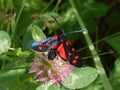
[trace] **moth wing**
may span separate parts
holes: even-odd
[[[59,47],[58,46],[57,51],[59,55],[63,60],[67,61],[72,65],[76,67],[81,67],[82,65],[82,60],[78,53],[77,53],[71,44],[69,40],[64,41],[66,42],[61,43]]]
[[[57,49],[59,42],[58,37],[56,34],[55,36],[47,38],[48,39],[43,39],[39,41],[37,41],[32,44],[30,48],[35,51],[40,52],[44,52]]]

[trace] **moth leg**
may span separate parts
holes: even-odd
[[[48,54],[48,58],[49,60],[53,60],[56,56],[57,54],[55,50],[51,50]]]

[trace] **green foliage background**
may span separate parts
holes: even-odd
[[[30,48],[29,48],[32,43],[37,40],[55,35],[63,34],[61,28],[63,28],[65,33],[67,34],[67,38],[72,42],[74,46],[80,54],[83,59],[84,67],[92,67],[93,72],[87,68],[83,71],[84,68],[80,69],[80,73],[77,74],[80,75],[81,74],[85,76],[83,80],[81,85],[75,83],[70,87],[68,82],[67,84],[64,83],[59,86],[54,85],[46,88],[46,89],[51,90],[76,90],[74,89],[81,90],[119,90],[120,86],[120,30],[120,20],[119,18],[120,14],[119,10],[120,10],[120,0],[0,0],[0,90],[27,90],[25,89],[33,90],[40,90],[44,88],[44,86],[37,82],[33,79],[33,75],[29,74],[28,71],[34,55]],[[69,33],[81,29],[86,29],[88,32],[86,36],[83,31],[83,33],[68,34]],[[57,21],[59,22],[61,26],[58,25],[52,17],[52,16],[56,17]],[[94,45],[95,49],[92,51],[88,45]],[[96,53],[101,55],[100,56],[96,56],[95,52]],[[97,62],[96,57],[100,58]],[[96,70],[98,70],[98,78]],[[82,84],[86,82],[86,85]]]

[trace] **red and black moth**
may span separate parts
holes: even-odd
[[[56,56],[57,54],[65,61],[67,61],[72,65],[76,67],[81,67],[82,65],[82,60],[78,53],[77,53],[75,49],[72,45],[70,41],[65,38],[67,37],[63,34],[61,35],[57,35],[50,37],[46,39],[43,39],[39,41],[34,42],[31,46],[31,49],[35,51],[42,52],[49,52],[48,54],[48,58],[49,60],[53,60]]]

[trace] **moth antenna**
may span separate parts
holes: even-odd
[[[75,30],[77,31],[69,32],[70,34],[82,32],[87,31],[85,30]]]
[[[62,32],[63,32],[64,35],[66,35],[63,28],[61,26],[58,22],[56,18],[57,17],[52,16],[55,21],[59,27],[60,27]]]
[[[62,32],[63,32],[63,34],[67,36],[64,31],[64,30],[58,22],[56,18],[57,17],[52,16],[55,21],[59,27],[60,27]],[[87,31],[85,30],[75,30],[77,31],[69,32],[71,34],[81,32]]]

